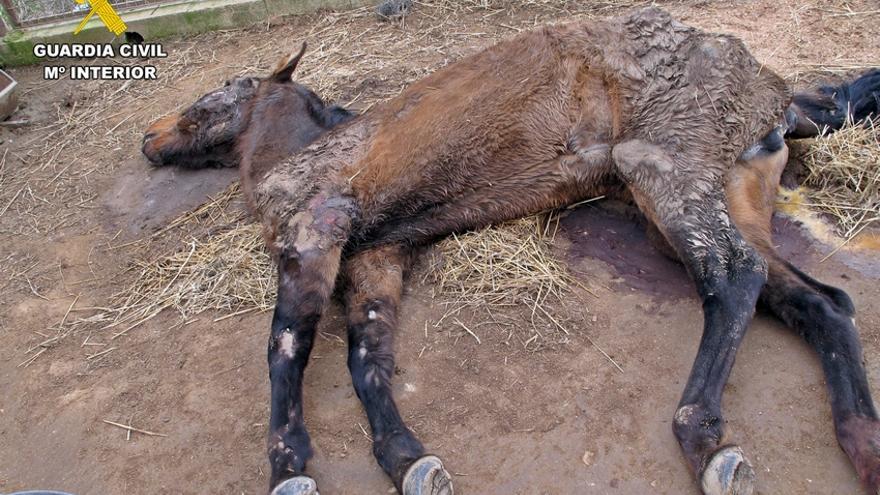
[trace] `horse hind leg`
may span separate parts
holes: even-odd
[[[875,494],[880,488],[880,423],[871,396],[863,360],[863,353],[853,317],[854,311],[852,301],[844,291],[817,281],[780,258],[773,247],[770,234],[770,221],[780,173],[786,162],[787,151],[783,149],[777,153],[738,163],[728,176],[726,192],[734,221],[750,242],[760,250],[769,263],[768,280],[761,293],[760,300],[773,314],[802,336],[820,357],[827,383],[838,442],[849,457],[864,484]]]
[[[766,262],[754,246],[750,245],[730,221],[723,191],[723,168],[707,162],[699,156],[675,155],[656,145],[640,140],[632,140],[617,144],[612,153],[617,170],[642,210],[657,226],[687,269],[703,302],[704,324],[702,337],[694,364],[673,419],[673,431],[689,464],[697,476],[705,495],[747,495],[753,492],[754,473],[739,447],[725,443],[721,400],[736,354],[752,316],[758,296],[766,280]]]
[[[411,262],[411,249],[398,244],[377,247],[356,253],[346,261],[344,273],[347,286],[346,297],[349,354],[348,363],[354,388],[367,414],[373,437],[373,453],[381,467],[392,479],[399,493],[406,495],[453,495],[451,477],[437,457],[425,454],[424,447],[404,423],[392,396],[391,381],[394,372],[393,333],[397,325],[397,311],[402,291],[403,277]]]
[[[803,279],[807,276],[787,263],[775,259],[771,262],[769,280],[761,296],[762,303],[787,325],[801,335],[819,356],[826,380],[838,442],[851,461],[863,483],[870,489],[870,493],[880,493],[880,423],[871,395],[864,363],[864,357],[850,302],[846,294],[838,289],[831,295],[825,290],[820,290]]]

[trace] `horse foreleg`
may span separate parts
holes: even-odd
[[[272,494],[287,494],[308,495],[314,493],[314,481],[301,476],[312,453],[309,436],[304,424],[302,406],[302,378],[312,347],[317,324],[325,305],[332,293],[340,263],[342,247],[348,238],[354,207],[351,198],[335,197],[319,194],[310,203],[307,209],[294,215],[286,222],[273,226],[270,242],[278,257],[278,293],[268,346],[268,359],[271,388],[271,407],[268,441],[268,453],[271,466],[270,489],[286,479],[294,477],[275,489]]]

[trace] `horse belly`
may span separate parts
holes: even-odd
[[[610,171],[610,143],[616,134],[620,119],[615,90],[602,76],[583,66],[580,60],[573,59],[557,63],[543,72],[541,78],[513,89],[506,81],[515,80],[521,74],[484,74],[458,79],[451,85],[424,96],[410,108],[386,117],[373,139],[365,159],[345,172],[353,178],[352,187],[367,215],[394,216],[411,215],[430,205],[454,202],[477,191],[489,191],[499,184],[517,177],[537,182],[552,179],[560,188],[559,202],[573,201],[596,190],[597,185]],[[535,74],[533,66],[527,74]]]
[[[392,208],[403,212],[417,210],[427,203],[435,204],[450,201],[473,190],[489,186],[498,179],[558,156],[564,149],[570,126],[570,117],[552,108],[564,108],[568,102],[552,101],[553,95],[540,100],[550,104],[551,110],[540,109],[542,104],[526,103],[527,98],[521,93],[531,91],[552,93],[554,87],[550,83],[538,88],[509,88],[487,76],[487,80],[481,82],[478,77],[467,78],[434,93],[425,95],[415,104],[404,112],[385,117],[376,132],[363,159],[345,168],[344,174],[352,178],[352,191],[368,212],[383,212]]]

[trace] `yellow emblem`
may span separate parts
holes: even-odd
[[[109,0],[74,0],[79,4],[90,3],[91,9],[89,13],[78,26],[74,32],[74,35],[78,34],[96,12],[99,17],[111,32],[118,36],[127,30],[127,26],[108,1]]]

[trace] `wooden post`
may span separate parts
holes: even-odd
[[[0,32],[0,36],[4,35],[7,28],[6,23],[7,21],[11,21],[12,25],[7,27],[13,29],[20,26],[20,21],[17,16],[17,14],[10,0],[0,0],[0,24],[0,28],[5,31]]]

